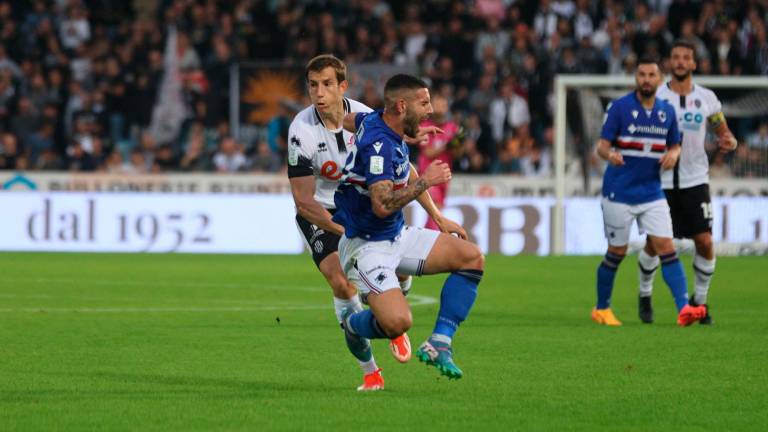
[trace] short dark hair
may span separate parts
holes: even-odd
[[[393,93],[403,90],[419,90],[423,88],[428,88],[428,85],[422,80],[414,76],[405,74],[397,74],[388,79],[385,84],[384,93],[385,104],[388,106],[393,102]]]
[[[334,69],[338,83],[344,82],[347,78],[347,69],[344,62],[332,54],[321,54],[311,59],[307,64],[305,68],[305,79],[308,79],[309,72],[320,72],[329,66]]]
[[[692,51],[694,60],[696,60],[696,49],[693,43],[688,40],[684,39],[679,39],[675,40],[670,49],[670,53],[671,55],[671,51],[675,48],[683,48],[688,49]]]
[[[658,57],[649,55],[644,55],[638,60],[637,64],[638,68],[640,65],[647,64],[654,64],[660,67],[659,61]]]

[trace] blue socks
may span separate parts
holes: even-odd
[[[433,332],[434,334],[446,336],[452,338],[458,327],[467,317],[477,296],[477,287],[483,275],[483,270],[459,270],[451,274],[445,282],[441,293],[440,308],[438,316]]]
[[[383,331],[376,320],[373,313],[369,308],[365,310],[351,315],[348,321],[351,329],[355,333],[367,339],[378,339],[389,338]]]
[[[444,284],[441,295],[440,309],[433,333],[445,336],[450,340],[456,331],[460,323],[466,319],[477,295],[477,288],[483,274],[483,270],[459,270],[451,274]],[[389,338],[381,328],[371,310],[367,309],[350,316],[348,320],[349,327],[355,334],[368,339],[382,339]]]
[[[610,307],[610,302],[617,269],[624,257],[623,255],[619,255],[607,252],[597,271],[597,309],[605,309]]]
[[[674,298],[678,312],[688,304],[688,299],[687,282],[685,274],[676,252],[673,252],[669,254],[660,256],[663,278],[668,286]]]

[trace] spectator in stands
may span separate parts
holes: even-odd
[[[751,134],[747,137],[746,144],[751,148],[764,150],[768,150],[768,122],[764,121],[759,125],[758,130]]]
[[[7,133],[0,135],[0,169],[9,170],[17,169],[16,163],[18,155],[19,155],[17,141],[14,135],[10,133]]]
[[[213,158],[213,164],[217,172],[222,173],[232,173],[242,171],[246,166],[247,160],[240,145],[235,140],[232,136],[223,136],[220,142],[219,149],[215,154]]]

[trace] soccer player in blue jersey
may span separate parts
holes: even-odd
[[[416,354],[420,360],[435,367],[448,378],[461,378],[464,372],[453,362],[452,341],[457,328],[467,317],[477,295],[477,288],[483,274],[484,258],[480,248],[466,240],[466,233],[459,225],[443,217],[426,192],[429,187],[447,182],[451,177],[450,167],[442,161],[433,161],[420,178],[409,162],[409,149],[402,139],[405,135],[416,136],[419,124],[432,113],[429,91],[424,81],[409,75],[395,75],[385,83],[383,111],[354,115],[357,145],[348,158],[342,179],[335,195],[337,213],[332,218],[346,230],[339,243],[341,264],[348,277],[366,297],[371,309],[355,313],[350,309],[342,316],[349,348],[354,353],[368,349],[365,339],[392,338],[405,333],[412,326],[412,315],[408,304],[399,287],[397,274],[421,275],[425,274],[450,273],[442,289],[439,314],[432,334],[420,347]],[[415,227],[405,226],[402,208],[416,199],[437,223],[441,232]]]
[[[678,312],[677,324],[685,327],[706,316],[706,307],[688,305],[686,277],[674,247],[670,210],[661,188],[660,171],[674,168],[679,156],[681,139],[674,109],[669,103],[655,97],[656,89],[661,82],[661,74],[656,60],[645,58],[639,62],[635,75],[636,90],[615,100],[608,107],[596,153],[609,163],[604,175],[602,204],[605,233],[609,244],[607,252],[597,271],[597,306],[592,310],[591,319],[599,324],[617,326],[621,324],[610,309],[610,304],[616,271],[626,254],[632,221],[637,220],[638,227],[648,235],[648,239],[661,259],[663,277],[672,292]]]

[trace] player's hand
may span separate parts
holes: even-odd
[[[735,137],[731,132],[727,132],[718,138],[718,147],[720,153],[727,153],[732,151],[736,149],[738,145],[738,142]]]
[[[439,133],[444,133],[443,130],[435,126],[429,126],[425,127],[419,127],[417,134],[414,138],[406,135],[404,137],[405,142],[410,145],[420,145],[427,142],[431,134],[433,136]]]
[[[441,217],[435,221],[440,229],[440,231],[449,234],[456,234],[460,238],[466,240],[468,239],[467,233],[462,226],[455,222],[451,220],[446,218]]]
[[[623,157],[623,155],[617,151],[611,151],[608,155],[607,161],[612,165],[615,166],[621,166],[625,164]]]
[[[675,164],[676,164],[680,154],[681,149],[679,145],[666,151],[662,157],[659,162],[663,170],[668,170],[674,168]]]
[[[441,160],[434,160],[427,168],[421,176],[427,183],[428,186],[436,186],[448,182],[452,177],[449,165]]]

